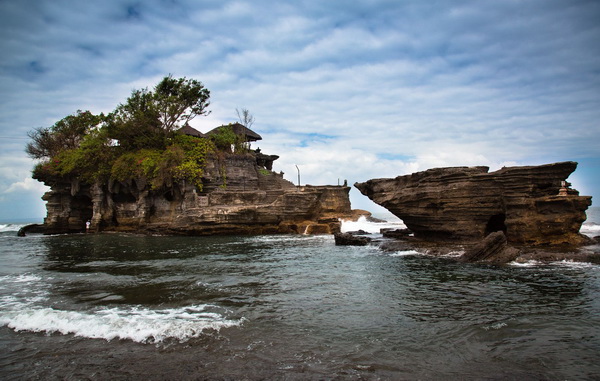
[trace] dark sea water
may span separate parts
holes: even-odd
[[[15,226],[5,224],[0,227],[0,379],[93,379],[176,379],[292,379],[372,379],[559,380],[600,379],[600,265],[562,262],[549,264],[531,263],[498,267],[455,263],[451,258],[436,258],[411,252],[384,253],[375,247],[335,247],[332,236],[188,237],[143,236],[114,234],[16,237]],[[600,234],[595,209],[582,231],[592,235]],[[376,232],[382,225],[359,222],[343,229],[365,228]]]

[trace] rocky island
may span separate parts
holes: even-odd
[[[143,179],[131,179],[123,182],[114,180],[103,183],[86,184],[75,178],[65,182],[57,181],[52,183],[52,189],[42,197],[47,203],[47,216],[44,222],[46,234],[83,232],[88,220],[92,231],[117,231],[204,235],[215,234],[260,234],[283,233],[330,234],[340,230],[339,217],[350,216],[349,186],[306,186],[298,187],[283,178],[282,174],[273,172],[257,164],[260,156],[250,153],[241,155],[229,154],[217,159],[208,159],[203,177],[204,186],[202,192],[192,183],[183,181],[174,183],[168,188],[154,191]],[[227,185],[222,187],[226,177]]]
[[[71,233],[89,231],[120,231],[149,233],[206,235],[210,234],[333,233],[340,230],[339,218],[350,216],[349,186],[296,186],[271,169],[277,155],[268,155],[250,147],[250,143],[263,139],[260,135],[240,123],[220,126],[204,134],[187,124],[194,116],[207,114],[209,93],[199,81],[184,79],[175,79],[169,76],[164,78],[152,91],[146,89],[134,91],[129,99],[107,115],[94,115],[88,111],[70,115],[49,128],[38,128],[29,134],[33,141],[26,147],[30,156],[40,160],[32,176],[52,188],[42,197],[46,201],[47,213],[43,228],[45,234]]]
[[[506,167],[492,173],[487,166],[436,168],[394,178],[374,179],[354,184],[362,193],[400,218],[408,228],[381,232],[385,238],[371,242],[386,251],[414,250],[432,255],[448,256],[463,262],[475,262],[496,265],[517,261],[574,261],[600,263],[599,237],[590,238],[579,233],[582,224],[586,219],[586,210],[591,204],[591,196],[580,196],[578,191],[572,189],[566,179],[578,167],[576,162],[561,162],[536,166]],[[354,237],[345,237],[344,244],[360,245],[364,243]]]
[[[533,246],[580,245],[589,242],[588,238],[578,233],[586,217],[585,211],[591,204],[591,196],[580,196],[565,179],[578,167],[576,162],[562,162],[537,166],[507,167],[491,173],[488,167],[463,167],[437,168],[389,179],[372,179],[355,185],[362,193],[403,220],[416,238],[432,241],[467,241],[480,240],[494,232],[502,232],[509,244]]]

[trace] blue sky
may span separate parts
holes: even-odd
[[[600,197],[600,1],[551,0],[405,1],[391,0],[335,1],[314,0],[296,1],[122,1],[0,0],[0,220],[44,217],[46,208],[40,198],[46,188],[29,177],[34,162],[25,155],[26,133],[35,127],[48,126],[79,109],[108,113],[135,89],[151,87],[167,74],[200,80],[211,92],[211,115],[193,120],[192,125],[202,131],[236,120],[235,108],[248,108],[257,120],[252,128],[264,137],[258,145],[265,153],[281,155],[273,168],[295,182],[299,165],[303,184],[335,184],[346,179],[351,183],[379,177],[391,177],[439,166],[487,165],[493,170],[510,165],[533,165],[570,160],[579,162],[579,168],[569,179],[582,194]],[[352,207],[378,210],[355,190],[351,192]]]

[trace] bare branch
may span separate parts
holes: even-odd
[[[251,127],[254,123],[255,119],[248,109],[243,108],[240,110],[236,108],[236,112],[238,117],[239,122],[247,128],[251,128]]]

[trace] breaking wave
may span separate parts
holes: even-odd
[[[371,234],[375,234],[380,233],[380,230],[385,228],[398,229],[406,228],[406,225],[402,221],[394,216],[383,222],[377,222],[369,221],[366,217],[362,216],[356,221],[342,220],[342,226],[341,228],[342,232],[349,232],[361,230]],[[581,226],[580,232],[591,237],[600,235],[600,224],[595,222],[587,221]]]
[[[23,274],[16,276],[0,276],[0,290],[11,290],[0,297],[0,326],[6,326],[17,331],[23,331],[68,334],[86,338],[111,340],[116,339],[123,339],[141,343],[160,343],[171,340],[182,342],[198,337],[208,330],[218,331],[223,328],[239,326],[245,319],[229,319],[225,317],[227,310],[214,305],[202,304],[163,309],[155,309],[139,306],[103,308],[81,311],[59,309],[48,306],[48,294],[45,288],[48,280],[32,274]]]
[[[1,223],[0,226],[0,233],[3,232],[17,232],[23,227],[27,225],[27,224],[6,223],[5,223]]]
[[[593,237],[599,235],[600,235],[600,224],[599,224],[592,222],[586,222],[581,226],[580,233]]]
[[[399,219],[394,218],[388,221],[378,222],[370,221],[364,216],[362,216],[356,221],[343,220],[342,223],[341,231],[344,232],[358,231],[361,230],[371,234],[375,234],[380,233],[380,230],[386,228],[393,229],[397,229],[406,228],[406,225]]]
[[[192,338],[198,337],[206,330],[213,330],[240,325],[243,319],[235,320],[226,319],[219,313],[209,311],[216,306],[206,305],[195,305],[186,307],[158,310],[136,307],[126,309],[116,308],[107,308],[91,312],[69,311],[46,308],[32,307],[0,312],[0,325],[8,327],[17,331],[24,331],[69,334],[82,337],[107,340],[120,339],[126,339],[141,343],[160,343],[170,339],[184,342]]]

